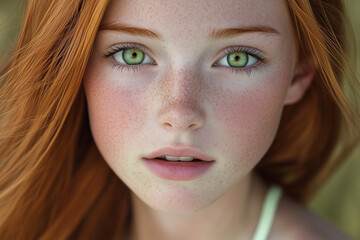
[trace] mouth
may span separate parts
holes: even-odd
[[[210,157],[199,150],[194,148],[163,148],[143,158],[143,162],[148,169],[153,173],[159,177],[167,180],[180,181],[185,181],[194,179],[199,178],[211,169],[215,162],[214,158]]]
[[[195,159],[191,161],[170,161],[165,159],[157,158],[152,159],[143,159],[143,162],[148,169],[154,174],[161,178],[168,180],[179,181],[185,181],[194,179],[199,178],[211,169],[215,162],[216,161],[203,161]]]
[[[173,161],[178,162],[176,161],[187,162],[209,161],[214,161],[214,158],[210,156],[195,148],[180,148],[166,147],[168,148],[163,148],[148,155],[143,158],[148,159],[154,159],[166,161]]]
[[[203,161],[203,160],[191,157],[181,157],[167,156],[164,156],[155,158],[156,159],[164,161],[175,162],[199,162]]]

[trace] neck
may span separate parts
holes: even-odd
[[[133,212],[131,228],[126,239],[139,240],[150,240],[155,239],[160,240],[171,239],[175,240],[192,239],[204,240],[221,239],[251,239],[256,227],[261,210],[266,187],[257,175],[249,175],[249,177],[243,179],[229,189],[222,197],[206,208],[198,212],[185,216],[166,213],[152,209],[139,199],[136,195],[132,193],[132,200]]]

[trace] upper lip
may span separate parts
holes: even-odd
[[[181,157],[192,157],[200,160],[207,161],[214,161],[214,157],[213,159],[212,157],[207,155],[199,150],[194,148],[183,148],[165,147],[167,148],[162,148],[144,157],[146,159],[152,159],[166,156]]]

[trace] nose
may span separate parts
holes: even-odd
[[[200,112],[198,107],[189,101],[179,99],[175,99],[172,101],[168,101],[164,102],[165,106],[162,111],[160,111],[159,117],[159,121],[162,126],[167,130],[171,131],[172,130],[194,130],[198,129],[202,127],[204,123],[204,119],[201,112]]]
[[[162,96],[160,109],[158,113],[158,120],[161,126],[168,131],[193,131],[202,127],[205,121],[205,114],[202,108],[202,94],[201,94],[203,87],[201,77],[193,72],[183,70],[168,74],[166,78],[162,82],[159,94]]]

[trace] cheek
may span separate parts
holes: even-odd
[[[277,131],[283,107],[284,98],[287,87],[287,81],[283,75],[282,79],[275,77],[272,79],[266,79],[266,82],[276,83],[269,87],[262,87],[266,85],[257,84],[249,87],[239,89],[235,86],[227,89],[221,93],[222,97],[218,96],[216,102],[214,110],[218,120],[217,126],[222,126],[218,133],[221,137],[221,141],[224,143],[223,154],[233,153],[232,158],[238,163],[236,171],[240,169],[246,169],[256,164],[264,155],[272,143]]]
[[[84,83],[88,106],[90,125],[93,137],[100,151],[105,159],[119,159],[122,157],[118,155],[122,153],[125,145],[142,125],[143,121],[140,114],[142,112],[140,101],[135,92],[131,89],[119,86],[117,82],[110,76],[103,75],[95,69],[87,72],[85,76]]]

